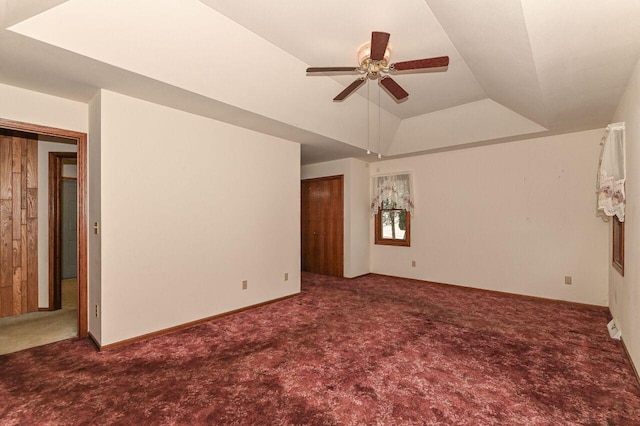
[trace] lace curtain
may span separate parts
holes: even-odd
[[[597,184],[598,204],[598,210],[607,216],[616,216],[623,223],[625,214],[625,182],[626,176],[625,153],[625,127],[624,123],[615,123],[607,126],[605,134],[603,138],[603,147],[601,153]]]
[[[373,189],[371,207],[371,214],[376,215],[383,205],[407,211],[413,214],[414,205],[411,190],[411,175],[408,173],[403,173],[399,174],[373,177]]]

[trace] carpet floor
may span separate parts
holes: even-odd
[[[96,351],[87,339],[72,339],[0,356],[0,424],[205,424],[422,425],[629,425],[640,424],[640,390],[620,342],[610,339],[606,330],[607,314],[603,310],[515,298],[490,293],[373,275],[351,280],[303,274],[302,294],[289,299],[215,320],[178,332],[102,353]]]

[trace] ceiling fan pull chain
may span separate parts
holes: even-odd
[[[367,155],[371,155],[370,146],[370,87],[369,80],[371,80],[367,78]]]
[[[381,109],[380,98],[380,94],[381,88],[380,90],[380,86],[378,83],[378,159],[382,159],[381,150],[381,120]]]

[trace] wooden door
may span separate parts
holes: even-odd
[[[3,130],[0,134],[0,317],[38,311],[37,238],[37,161],[38,155],[37,140],[34,135]]]
[[[301,188],[301,230],[302,270],[319,274],[343,277],[344,249],[343,221],[344,215],[343,186],[343,175],[323,178],[303,180]]]

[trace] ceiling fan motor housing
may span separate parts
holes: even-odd
[[[391,52],[390,48],[387,46],[382,60],[376,61],[371,59],[371,43],[367,42],[358,49],[357,57],[360,68],[366,75],[368,77],[372,79],[378,78],[381,71],[386,71],[388,66]]]

